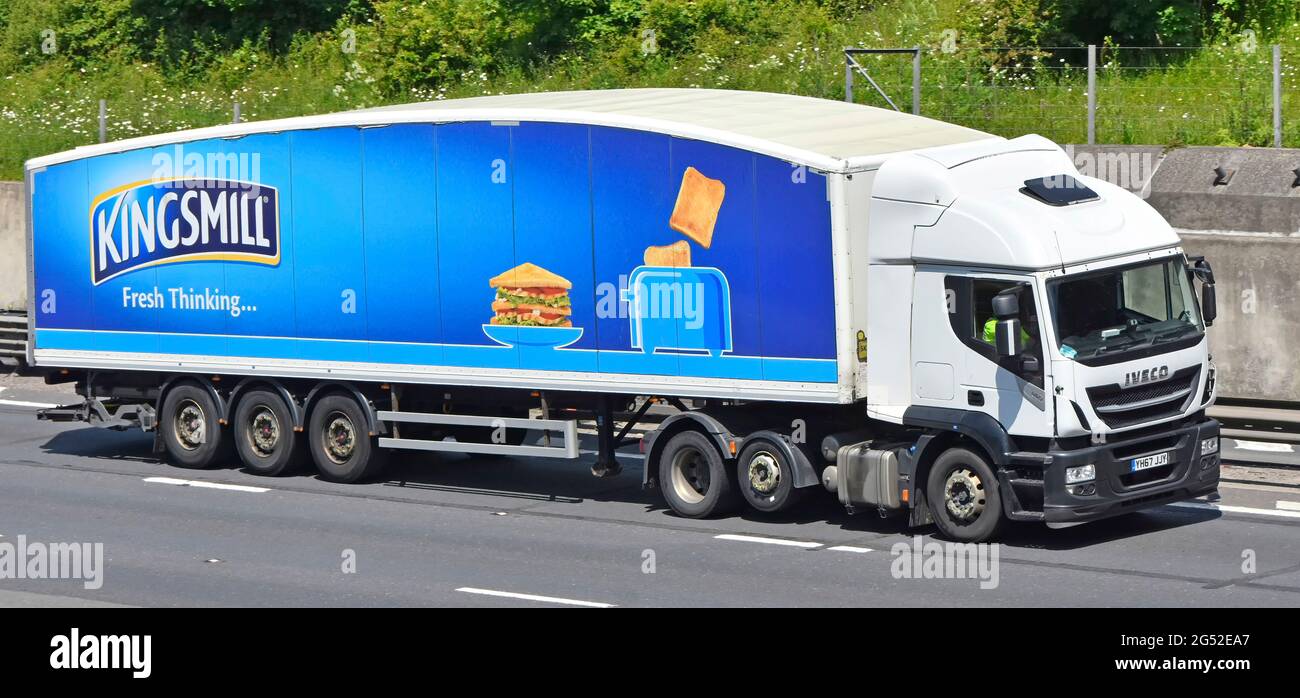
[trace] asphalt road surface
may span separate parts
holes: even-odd
[[[746,514],[706,521],[679,519],[653,494],[640,490],[642,460],[629,452],[621,476],[600,480],[589,475],[590,454],[577,462],[542,459],[494,459],[457,455],[396,454],[384,481],[357,485],[328,484],[307,471],[284,478],[258,478],[232,466],[196,472],[169,467],[152,454],[150,434],[36,421],[37,406],[61,398],[25,384],[0,382],[0,541],[103,543],[102,586],[89,590],[81,579],[0,579],[0,606],[859,606],[1060,605],[1073,606],[1300,606],[1300,475],[1260,459],[1262,467],[1228,467],[1220,500],[1173,505],[1065,530],[1013,524],[985,569],[938,579],[903,569],[903,553],[919,561],[926,549],[894,548],[935,541],[933,528],[909,530],[899,521],[867,513],[849,517],[830,495],[818,489],[797,514],[773,521]],[[1250,460],[1249,446],[1231,455]]]

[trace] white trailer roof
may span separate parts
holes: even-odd
[[[480,97],[396,105],[338,113],[210,127],[81,147],[74,150],[29,160],[28,167],[39,167],[100,154],[213,138],[228,138],[259,133],[338,126],[420,122],[495,121],[538,121],[583,123],[641,129],[736,146],[828,171],[847,171],[875,166],[888,154],[994,138],[986,133],[911,114],[831,100],[783,94],[728,90],[669,88],[648,88],[534,93]]]

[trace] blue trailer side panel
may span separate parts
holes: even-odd
[[[179,361],[255,364],[263,358],[339,368],[401,365],[403,373],[446,372],[460,368],[517,371],[828,383],[837,382],[830,218],[825,176],[749,151],[642,131],[572,124],[468,122],[299,131],[97,156],[35,173],[34,211],[37,360],[43,350],[65,350],[56,362],[75,367],[77,353],[116,352],[148,369]],[[546,281],[538,288],[514,289],[489,282],[519,267]],[[675,245],[673,262],[654,262],[650,248]],[[44,312],[45,296],[59,299]]]

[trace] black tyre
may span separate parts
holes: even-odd
[[[927,480],[926,498],[933,518],[939,530],[945,537],[962,542],[982,542],[995,536],[1004,522],[1000,493],[995,473],[983,457],[967,449],[953,448],[941,454],[932,465]]]
[[[238,401],[233,424],[233,436],[237,453],[246,468],[255,474],[266,476],[279,476],[292,472],[301,461],[299,455],[302,449],[298,435],[293,429],[293,420],[289,407],[277,392],[259,389],[248,392]]]
[[[383,466],[383,461],[367,428],[368,423],[364,409],[353,397],[340,394],[331,394],[320,398],[313,407],[306,432],[310,454],[321,476],[327,480],[350,483],[376,476]]]
[[[708,437],[698,431],[688,430],[672,435],[660,454],[658,468],[660,487],[670,507],[679,515],[690,518],[700,518],[727,513],[735,509],[739,500],[734,481],[733,470],[727,466],[718,449]]]
[[[765,513],[777,513],[792,509],[802,501],[805,490],[793,487],[793,465],[777,445],[762,437],[747,442],[736,461],[736,479],[741,496],[755,510]]]
[[[161,431],[169,464],[180,467],[194,469],[209,468],[226,460],[230,454],[228,428],[220,424],[217,407],[208,391],[195,385],[183,384],[170,389],[164,399],[158,427]]]

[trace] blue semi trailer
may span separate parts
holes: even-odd
[[[45,412],[49,419],[132,420],[155,434],[157,447],[176,466],[202,468],[237,456],[251,472],[279,476],[309,457],[323,476],[344,482],[374,477],[392,448],[579,458],[576,420],[590,415],[598,424],[597,476],[618,471],[615,414],[645,410],[655,397],[680,408],[645,440],[646,478],[682,516],[712,516],[742,502],[767,513],[789,508],[811,487],[824,484],[848,506],[906,512],[958,539],[984,540],[1006,517],[1072,523],[1214,490],[1218,470],[1204,465],[1218,426],[1203,417],[1214,387],[1203,332],[1213,314],[1190,295],[1195,278],[1213,295],[1209,265],[1185,259],[1169,226],[1129,194],[1089,181],[1094,198],[1045,202],[1017,192],[999,215],[1075,228],[1118,214],[1133,230],[1079,231],[1093,246],[1026,247],[998,220],[969,223],[945,242],[926,236],[965,188],[1078,174],[1057,148],[1041,139],[1005,139],[915,116],[803,97],[709,90],[615,90],[466,99],[210,128],[85,147],[27,162],[31,211],[29,364],[53,382],[74,381],[85,402]],[[1072,317],[1069,339],[1046,317],[1052,305],[1090,298],[1055,278],[1086,262],[1122,288],[1093,323],[1159,325],[1160,341],[1128,328],[1146,353],[1109,352],[1097,381],[1070,373],[1112,335]],[[1088,402],[1091,384],[1125,372],[1114,356],[1141,361],[1143,394],[1116,389]],[[1035,333],[1034,343],[985,345],[964,336],[993,316],[1000,338]],[[1121,458],[1088,437],[1111,432],[1126,444]]]

